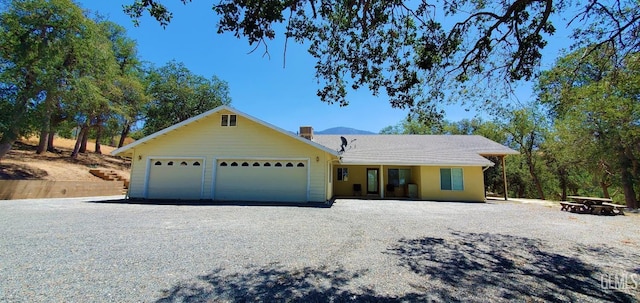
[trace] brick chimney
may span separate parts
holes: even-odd
[[[314,139],[313,138],[313,127],[309,126],[301,126],[300,129],[299,135],[304,138],[310,140]]]

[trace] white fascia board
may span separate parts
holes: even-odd
[[[387,166],[422,166],[443,167],[447,166],[456,167],[483,167],[492,166],[496,165],[493,162],[489,161],[485,163],[431,163],[409,162],[374,162],[364,161],[360,162],[356,161],[342,161],[337,165],[363,165],[378,166],[382,165]]]

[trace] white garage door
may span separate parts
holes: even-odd
[[[189,200],[202,198],[202,193],[204,161],[201,159],[152,159],[150,163],[150,169],[147,192],[147,197],[151,199],[182,199]]]
[[[215,191],[215,200],[240,201],[268,201],[301,202],[307,201],[307,176],[308,162],[297,160],[257,161],[253,160],[219,160],[216,168]]]

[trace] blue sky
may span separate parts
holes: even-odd
[[[164,29],[153,19],[147,16],[141,18],[140,27],[134,27],[130,18],[123,13],[122,4],[130,4],[134,0],[112,0],[106,1],[82,0],[77,2],[85,9],[100,13],[110,20],[127,28],[129,37],[137,41],[139,56],[142,60],[153,62],[158,67],[171,60],[182,62],[193,72],[208,78],[215,75],[229,84],[233,107],[260,119],[290,131],[297,131],[299,126],[308,125],[317,130],[338,126],[343,126],[376,132],[389,125],[394,125],[406,117],[407,111],[392,108],[385,97],[374,97],[367,91],[352,92],[348,98],[351,102],[346,108],[321,102],[315,93],[319,87],[314,76],[314,59],[306,52],[307,46],[289,41],[286,54],[286,68],[283,68],[284,39],[269,41],[270,59],[263,55],[263,47],[248,55],[253,48],[243,38],[239,39],[230,34],[216,35],[216,17],[211,8],[214,1],[200,0],[184,5],[178,0],[161,1],[175,13],[171,23]],[[456,121],[473,117],[475,111],[467,111],[460,106],[446,106],[446,120]],[[520,93],[524,99],[530,97],[530,90],[525,88]]]

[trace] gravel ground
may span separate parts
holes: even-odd
[[[338,200],[329,208],[231,205],[149,205],[117,203],[118,196],[97,198],[0,201],[0,302],[346,302],[456,302],[512,302],[584,301],[591,302],[637,302],[640,298],[640,215],[612,216],[579,215],[560,211],[558,206],[509,202],[461,203],[390,201]]]

